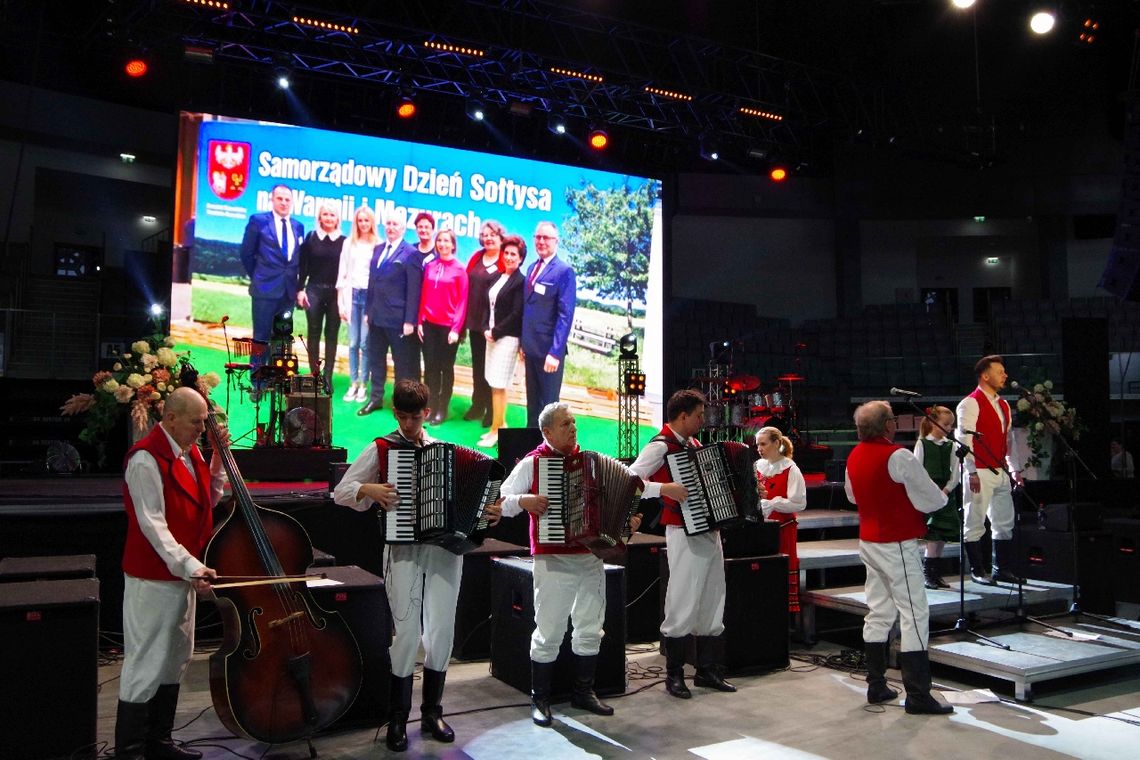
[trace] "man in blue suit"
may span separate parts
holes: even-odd
[[[290,216],[293,199],[291,188],[280,184],[271,189],[272,212],[258,213],[250,215],[241,245],[241,260],[250,278],[249,292],[252,300],[253,339],[265,342],[269,341],[275,317],[292,311],[298,291],[298,248],[304,237],[304,226]],[[256,346],[251,357],[251,363],[255,369],[264,363],[264,342]]]
[[[396,381],[408,379],[420,382],[420,347],[415,331],[420,303],[423,257],[416,248],[405,241],[406,213],[400,209],[389,211],[385,218],[385,240],[375,248],[371,263],[365,310],[368,327],[368,345],[371,382],[370,400],[356,412],[363,417],[382,408],[387,369],[387,352],[391,350]]]
[[[564,370],[564,361],[576,303],[576,277],[573,268],[557,256],[558,230],[552,222],[544,221],[537,225],[534,237],[538,260],[529,269],[526,280],[521,341],[526,377],[528,427],[538,427],[538,415],[546,405],[559,400]]]

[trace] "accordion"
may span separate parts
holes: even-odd
[[[381,513],[386,542],[390,544],[424,543],[438,545],[456,554],[463,554],[481,545],[488,523],[485,513],[487,508],[498,500],[505,469],[498,461],[480,452],[445,442],[438,442],[419,448],[397,446],[382,438],[379,442],[379,482],[395,484],[400,497],[397,508]]]
[[[686,449],[666,455],[666,460],[673,480],[685,486],[689,495],[680,505],[686,535],[695,535],[714,529],[736,527],[745,519],[754,516],[758,507],[759,497],[754,469],[758,456],[751,446],[735,442],[722,442],[703,447]]]
[[[583,451],[568,457],[539,457],[535,459],[537,494],[548,497],[548,509],[537,521],[538,543],[563,543],[583,546],[604,560],[615,559],[625,550],[629,520],[639,505],[643,481],[617,460],[597,452]]]

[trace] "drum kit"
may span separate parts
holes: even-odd
[[[731,427],[755,430],[768,426],[775,427],[785,434],[794,434],[797,422],[795,392],[795,385],[807,379],[798,373],[786,373],[778,376],[773,384],[766,386],[756,376],[744,374],[721,377],[696,377],[697,381],[716,387],[713,392],[706,393],[709,401],[705,408],[705,428],[724,428]]]

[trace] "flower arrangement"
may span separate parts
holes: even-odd
[[[60,408],[64,415],[87,414],[86,424],[79,438],[97,449],[99,466],[104,466],[106,458],[106,442],[108,435],[124,412],[128,414],[130,427],[138,437],[161,419],[165,401],[174,390],[181,386],[181,369],[189,360],[188,351],[174,352],[172,338],[154,334],[134,342],[109,371],[99,371],[92,378],[93,392],[72,395]],[[220,376],[211,372],[199,376],[197,384],[199,391],[206,393],[220,383]]]
[[[1027,444],[1031,453],[1030,459],[1026,462],[1026,466],[1035,467],[1041,464],[1041,456],[1044,450],[1045,442],[1049,436],[1060,433],[1076,441],[1087,427],[1078,419],[1076,407],[1067,406],[1061,401],[1054,399],[1051,392],[1055,385],[1048,379],[1033,386],[1031,396],[1019,398],[1013,411],[1013,426],[1027,428]]]

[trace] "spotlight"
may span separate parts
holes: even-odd
[[[466,103],[466,114],[471,120],[480,121],[484,120],[486,114],[483,102],[475,98],[469,98]]]
[[[769,177],[774,182],[782,182],[787,178],[788,172],[784,167],[776,166],[769,171]]]
[[[547,127],[550,132],[557,135],[564,135],[567,130],[565,118],[559,114],[555,114],[551,113],[548,118]]]
[[[149,310],[150,314],[155,317],[161,317],[165,312],[163,305],[159,303],[151,303]]]
[[[973,7],[976,1],[977,0],[952,0],[952,4],[956,7],[960,9],[967,9]]]
[[[768,158],[769,153],[767,148],[757,146],[749,148],[747,155],[751,158],[759,160],[764,160]]]
[[[635,358],[637,355],[637,338],[634,332],[629,332],[619,338],[619,350],[621,358]]]
[[[396,111],[397,115],[403,119],[409,119],[416,115],[417,108],[414,99],[408,95],[402,95],[399,100]]]
[[[1032,31],[1039,35],[1047,34],[1053,29],[1056,21],[1055,16],[1051,11],[1038,11],[1031,16],[1029,24]]]
[[[720,147],[715,138],[710,135],[704,135],[700,137],[699,146],[699,153],[702,159],[712,161],[717,161],[720,157]]]
[[[283,90],[288,89],[291,85],[291,78],[289,68],[284,66],[276,66],[274,69],[274,77],[277,87]]]
[[[148,63],[142,57],[136,57],[127,61],[124,67],[124,71],[130,78],[140,78],[146,75],[149,69]]]
[[[608,133],[604,129],[596,128],[590,131],[588,138],[588,142],[591,148],[597,151],[601,151],[607,148],[609,141]]]
[[[623,376],[624,394],[628,396],[645,396],[646,377],[645,372],[631,371],[627,371]]]

